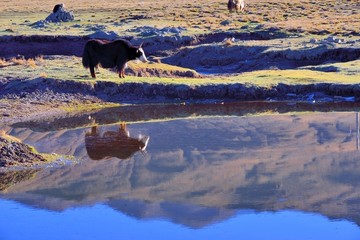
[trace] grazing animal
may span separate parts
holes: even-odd
[[[63,9],[64,9],[65,6],[64,3],[60,3],[62,4],[57,4],[54,6],[53,13],[55,13],[60,10]]]
[[[228,3],[228,9],[231,14],[235,8],[236,13],[240,12],[239,11],[243,12],[245,7],[245,0],[229,0]]]
[[[137,138],[130,137],[130,134],[126,127],[126,123],[122,123],[117,131],[107,131],[101,135],[97,127],[95,126],[92,127],[91,132],[87,132],[85,136],[85,144],[88,155],[92,160],[100,160],[115,157],[119,159],[127,159],[131,157],[135,152],[139,151],[144,152],[146,148],[150,138],[149,136],[145,136]]]
[[[85,68],[90,68],[91,77],[96,78],[95,72],[94,68],[99,65],[104,68],[116,68],[119,74],[120,79],[125,77],[125,70],[128,61],[137,59],[143,62],[147,62],[148,61],[142,48],[142,44],[139,46],[133,46],[129,41],[121,39],[113,41],[93,39],[87,42],[84,48],[82,59],[82,63]]]

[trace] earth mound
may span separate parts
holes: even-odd
[[[69,11],[65,8],[64,4],[58,4],[56,5],[55,6],[53,12],[44,19],[46,20],[41,20],[36,22],[32,24],[32,27],[37,28],[43,28],[47,26],[47,24],[52,23],[57,23],[74,21],[74,16],[73,12]]]
[[[45,158],[38,154],[34,152],[34,150],[29,146],[23,143],[7,139],[3,137],[0,137],[0,167],[19,166],[31,166],[35,164],[35,163],[46,162]]]

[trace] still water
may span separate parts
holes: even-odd
[[[72,155],[81,160],[77,163],[43,169],[36,169],[1,174],[0,210],[0,239],[164,239],[360,239],[360,172],[359,149],[359,106],[353,103],[345,104],[322,104],[318,105],[275,103],[234,103],[230,104],[148,106],[111,109],[44,121],[17,124],[3,130],[35,147],[42,152]],[[127,121],[127,128],[119,126],[121,121]]]

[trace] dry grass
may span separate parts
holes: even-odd
[[[357,72],[351,75],[348,74],[348,71],[352,72],[359,69],[359,61],[354,61],[347,63],[341,63],[340,72],[321,72],[304,69],[290,70],[266,70],[249,72],[233,76],[219,76],[199,78],[190,78],[140,77],[128,76],[124,79],[120,79],[114,72],[104,69],[103,68],[95,81],[104,81],[120,83],[124,82],[128,83],[130,82],[156,84],[158,83],[165,84],[203,85],[222,84],[245,83],[258,86],[271,86],[279,83],[283,83],[291,85],[315,83],[332,83],[355,84],[359,83],[359,76]],[[63,57],[56,59],[50,60],[46,62],[46,66],[40,66],[31,70],[25,65],[12,65],[1,69],[0,74],[0,78],[10,76],[15,79],[33,80],[38,81],[39,76],[43,75],[42,78],[46,78],[85,82],[88,84],[96,83],[90,76],[88,70],[84,69],[81,63],[80,59],[72,60],[72,57]],[[151,64],[139,63],[140,64],[131,63],[135,69],[137,67],[141,68],[150,67],[160,69],[164,71],[170,70],[183,69],[164,64],[155,63]]]
[[[26,59],[22,58],[12,58],[11,57],[10,62],[16,65],[26,65],[27,61]]]
[[[237,13],[229,14],[226,5],[228,1],[222,0],[211,0],[207,1],[193,0],[172,0],[171,2],[160,0],[119,1],[115,0],[107,0],[105,5],[103,1],[90,0],[84,1],[69,0],[65,3],[67,8],[73,11],[80,19],[84,19],[89,24],[107,24],[116,22],[135,16],[143,16],[147,18],[137,21],[138,26],[145,25],[152,21],[156,24],[165,24],[170,25],[201,28],[203,31],[236,28],[251,22],[261,23],[269,26],[273,26],[295,31],[300,31],[315,32],[326,31],[330,33],[345,34],[358,33],[360,28],[360,4],[358,0],[348,0],[344,1],[334,0],[256,0],[246,1],[245,13],[235,14]],[[34,15],[45,14],[49,14],[54,6],[54,2],[49,0],[43,1],[38,0],[28,1],[13,1],[5,0],[0,3],[0,14],[6,18],[6,16],[13,21],[16,19],[29,18]],[[221,26],[220,23],[225,20],[232,20],[232,23],[227,26]],[[8,28],[17,28],[15,26],[8,24]]]
[[[16,142],[21,143],[23,142],[19,139],[13,136],[7,134],[4,130],[0,130],[0,137],[5,139],[11,142]]]
[[[3,67],[8,66],[8,63],[5,59],[1,58],[0,59],[0,67]]]
[[[47,73],[43,72],[40,72],[39,77],[42,78],[47,78],[48,77]]]
[[[29,59],[26,61],[26,65],[32,68],[33,68],[37,67],[36,62],[34,59]]]
[[[225,40],[224,43],[225,46],[229,46],[233,45],[233,41],[229,38]]]
[[[45,63],[45,59],[44,61],[43,56],[39,56],[34,59],[32,58],[27,59],[23,58],[15,58],[15,57],[8,60],[2,59],[0,59],[0,66],[4,66],[3,67],[11,65],[22,65],[28,67],[35,68],[41,65],[44,65]]]

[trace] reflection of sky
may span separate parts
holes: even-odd
[[[309,239],[344,240],[360,239],[360,229],[353,223],[346,221],[332,221],[320,215],[290,211],[257,213],[250,211],[243,211],[231,219],[200,229],[191,229],[162,220],[152,220],[140,221],[122,214],[104,205],[98,205],[90,207],[72,208],[60,213],[30,208],[11,201],[0,200],[1,217],[0,222],[0,239],[7,240],[38,239],[65,240],[95,240],[104,239],[108,240],[117,239],[154,239],[158,240],[165,239],[197,239],[247,239],[268,240],[273,239],[280,240],[284,239],[299,240]]]

